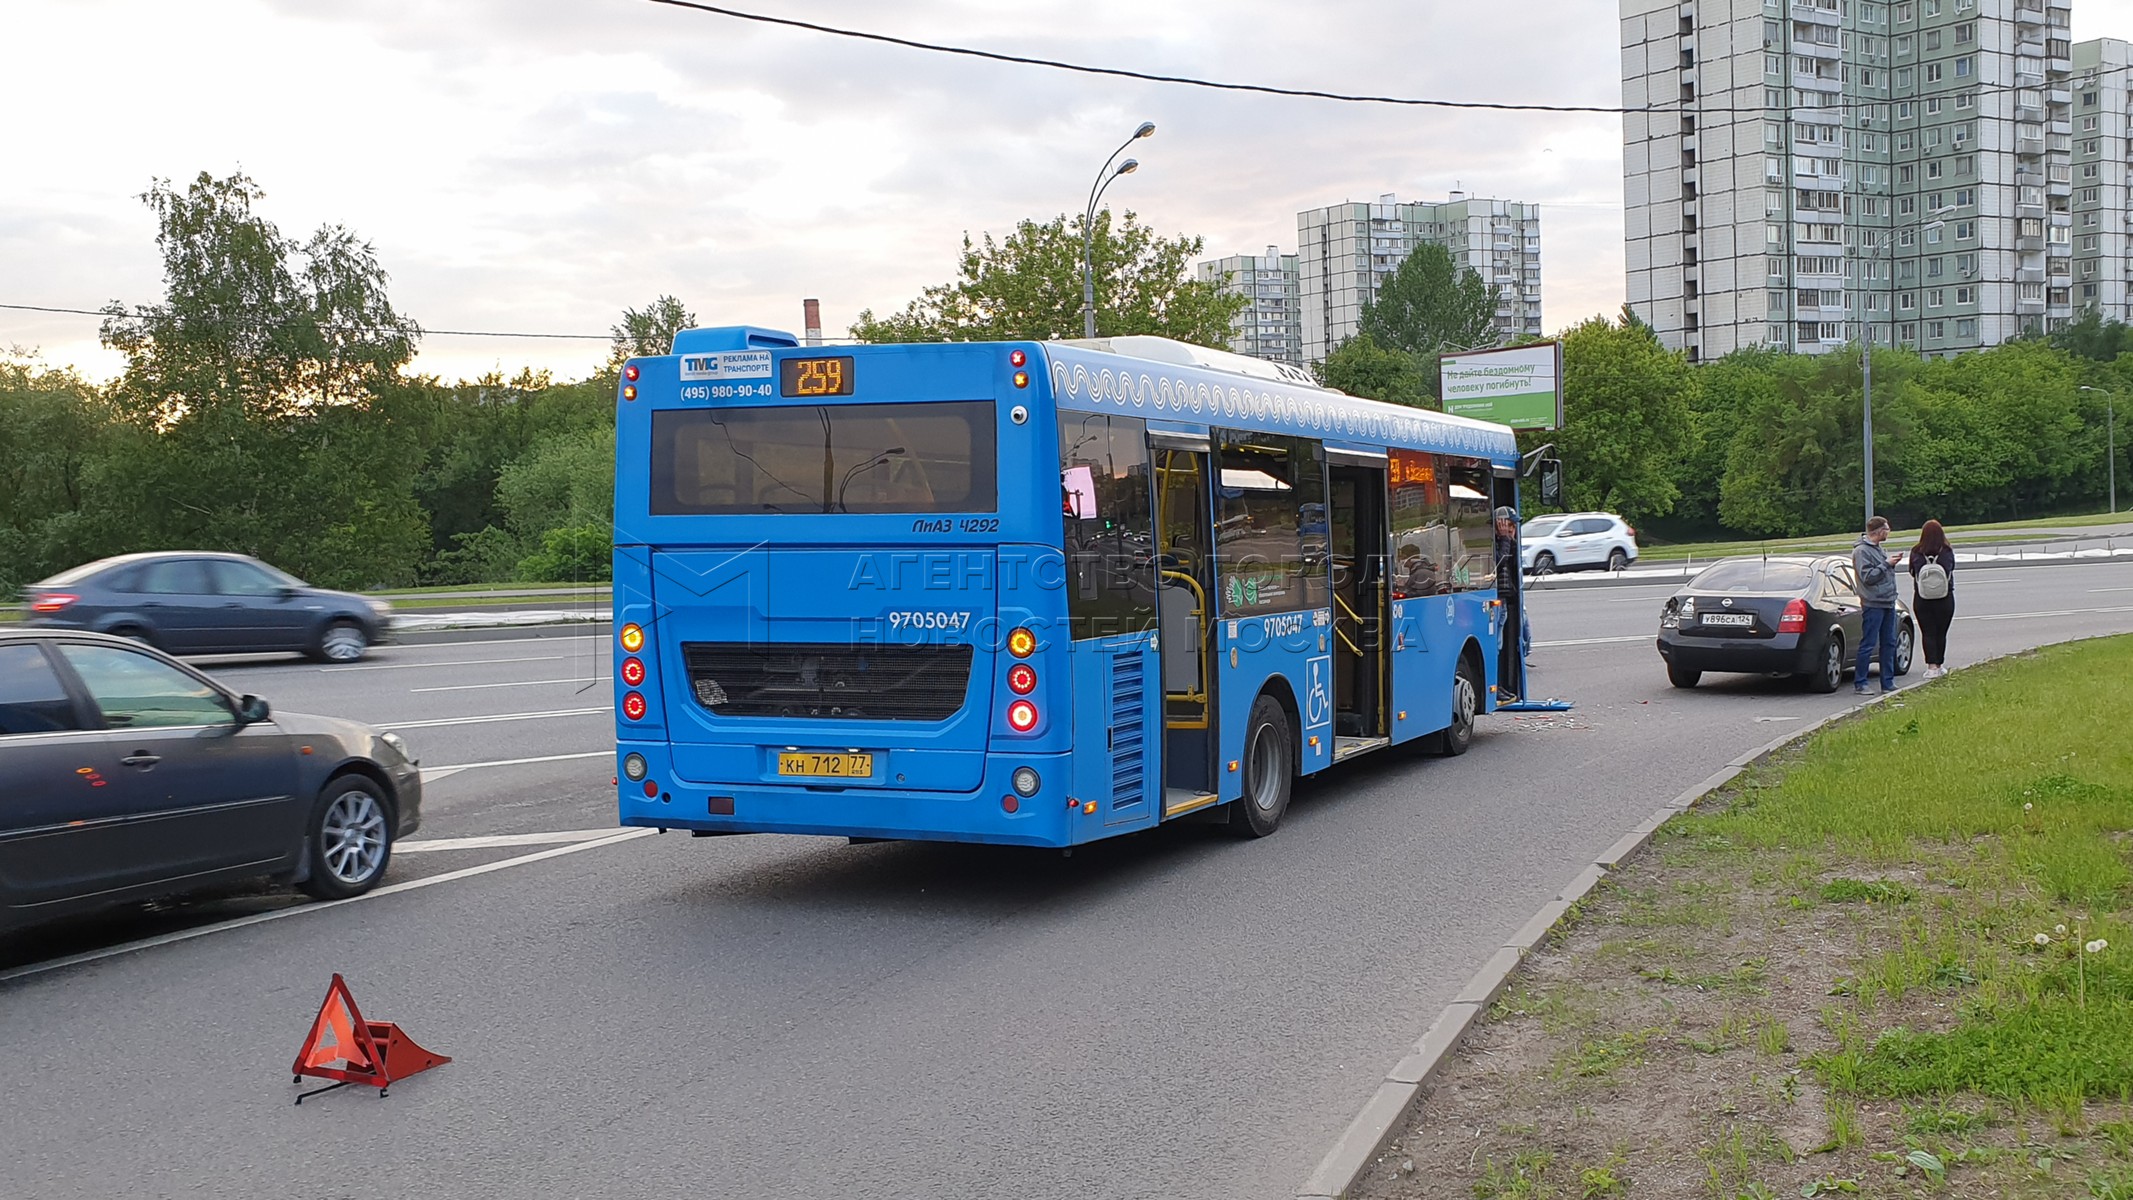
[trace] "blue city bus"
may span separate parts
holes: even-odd
[[[619,389],[613,570],[620,823],[709,834],[768,832],[1069,847],[1200,813],[1262,837],[1282,821],[1294,780],[1355,756],[1428,737],[1445,754],[1468,749],[1476,718],[1513,699],[1522,682],[1515,544],[1501,582],[1493,508],[1514,503],[1519,455],[1510,428],[1326,391],[1292,368],[1149,336],[1054,342],[802,346],[786,332],[733,326],[680,332],[670,354],[629,360]]]

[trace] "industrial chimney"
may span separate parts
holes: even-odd
[[[818,299],[803,299],[804,316],[803,320],[804,344],[808,346],[819,346],[822,342],[822,334]]]

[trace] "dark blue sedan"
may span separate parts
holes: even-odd
[[[289,652],[331,662],[353,662],[388,636],[391,610],[385,603],[349,593],[315,588],[258,560],[235,554],[160,551],[107,558],[65,571],[25,589],[29,624],[126,636],[178,655]]]

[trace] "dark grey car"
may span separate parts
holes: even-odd
[[[1795,675],[1819,692],[1834,692],[1841,684],[1862,634],[1864,606],[1849,556],[1800,556],[1737,557],[1720,561],[1682,586],[1662,607],[1657,647],[1674,687],[1694,688],[1705,671]],[[1900,602],[1895,677],[1909,673],[1916,643],[1916,626],[1907,606]]]
[[[94,633],[45,630],[0,630],[0,930],[65,914],[263,876],[279,878],[325,900],[368,892],[384,876],[394,842],[420,826],[421,774],[397,736],[346,720],[271,712],[265,700],[229,691],[205,675],[134,641]]]
[[[351,662],[363,657],[369,646],[386,640],[390,626],[390,606],[355,594],[315,588],[258,560],[236,554],[160,552],[110,557],[62,572],[25,589],[29,624],[112,633],[148,642],[170,653],[182,655],[267,652],[301,653],[323,661]]]

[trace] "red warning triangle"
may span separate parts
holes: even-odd
[[[352,1075],[360,1078],[377,1074],[382,1061],[367,1024],[362,1018],[342,976],[336,973],[295,1063],[294,1073],[336,1078]]]

